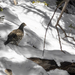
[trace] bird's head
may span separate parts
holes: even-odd
[[[23,22],[19,27],[19,29],[23,30],[24,26],[26,26],[25,22],[24,24]]]
[[[23,27],[27,25],[24,23],[22,23],[21,26],[23,26]]]

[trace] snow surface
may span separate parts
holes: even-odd
[[[0,12],[0,16],[5,16],[3,22],[1,19],[0,26],[0,75],[6,75],[5,70],[7,68],[12,70],[13,74],[14,75],[49,75],[70,75],[67,72],[67,71],[57,69],[50,71],[47,73],[42,67],[35,63],[27,59],[27,58],[32,57],[37,57],[42,58],[43,44],[44,39],[45,31],[52,15],[53,15],[54,10],[56,6],[55,3],[56,0],[46,0],[47,3],[50,3],[48,7],[43,4],[39,3],[33,4],[29,1],[34,1],[32,0],[17,0],[19,1],[17,5],[15,5],[13,4],[13,0],[0,0],[4,2],[0,2],[0,6],[4,7],[2,12]],[[49,59],[54,59],[58,65],[59,66],[60,66],[60,62],[68,61],[71,62],[75,62],[75,43],[72,39],[66,38],[65,37],[63,32],[59,29],[61,37],[62,47],[65,52],[65,55],[64,53],[60,51],[60,47],[58,37],[57,30],[56,32],[55,26],[57,19],[59,16],[61,11],[58,9],[52,21],[48,31],[47,33],[45,53],[44,58]],[[25,22],[27,26],[24,29],[24,33],[25,33],[23,38],[19,44],[19,46],[17,46],[9,44],[5,46],[4,43],[5,40],[6,42],[7,36],[12,30],[19,28],[17,27],[23,22]],[[74,33],[75,35],[74,29],[70,28],[69,26],[71,23],[74,27],[75,21],[75,15],[69,14],[64,13],[59,23],[66,32],[68,35],[75,36]],[[41,0],[39,1],[44,1],[42,0]]]

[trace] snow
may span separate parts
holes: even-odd
[[[44,58],[42,57],[43,45],[44,37],[47,26],[56,6],[55,3],[56,0],[46,0],[47,4],[48,3],[50,2],[49,7],[45,6],[44,4],[40,3],[32,4],[31,2],[34,0],[17,0],[19,1],[17,5],[14,5],[12,1],[14,0],[8,1],[10,0],[2,1],[4,2],[0,2],[0,6],[4,7],[2,12],[0,12],[0,16],[5,16],[3,21],[0,24],[0,75],[6,75],[5,70],[7,68],[12,70],[13,75],[49,75],[47,74],[52,75],[69,75],[66,70],[61,70],[57,69],[46,72],[42,67],[35,63],[27,59],[27,58],[31,57],[35,57]],[[61,30],[62,29],[59,29],[61,37],[62,47],[65,52],[66,53],[64,53],[60,51],[60,47],[58,37],[57,30],[56,32],[55,26],[57,19],[59,16],[61,11],[58,9],[51,23],[51,24],[47,33],[46,44],[45,52],[44,57],[46,59],[51,59],[55,60],[58,66],[60,66],[60,62],[68,61],[71,62],[75,62],[75,46],[74,48],[75,43],[72,39],[66,38]],[[24,29],[24,33],[25,33],[23,38],[19,44],[19,46],[11,45],[13,44],[4,45],[4,41],[6,41],[7,37],[8,34],[13,30],[18,28],[18,26],[23,22],[25,22],[27,26]],[[75,17],[75,15],[69,14],[64,13],[59,23],[66,32],[68,35],[75,36],[74,33],[74,29],[70,28],[69,26],[71,23],[74,27]],[[39,0],[42,1],[44,0]],[[3,0],[0,0],[1,1]]]
[[[49,75],[70,75],[66,72],[68,71],[56,69],[51,71],[50,70]]]

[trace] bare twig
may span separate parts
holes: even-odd
[[[61,44],[59,32],[57,27],[58,25],[61,26],[58,24],[62,16],[63,12],[64,12],[69,1],[70,0],[65,0],[65,3],[60,15],[55,26],[56,27],[59,39],[59,41],[61,52],[62,50],[62,45]]]
[[[62,52],[62,47],[60,37],[59,32],[57,27],[56,27],[58,35],[60,47],[60,48]]]
[[[56,9],[63,4],[66,0],[63,0],[57,7]]]
[[[52,20],[54,16],[56,11],[57,11],[57,7],[58,9],[60,5],[62,5],[63,2],[64,4],[65,0],[63,0],[56,8],[53,14],[53,15],[50,20],[47,26],[45,33],[44,42],[43,47],[43,51],[42,56],[44,56],[45,47],[46,37],[49,26],[50,25]]]
[[[65,37],[69,37],[70,38],[74,40],[72,41],[75,41],[74,37],[68,36],[63,28],[58,24],[58,25],[64,33],[65,35]]]
[[[69,1],[70,0],[65,0],[65,3],[60,15],[55,26],[57,26],[59,22],[60,18],[61,19],[63,12],[64,12]]]

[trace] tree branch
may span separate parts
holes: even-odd
[[[60,48],[62,52],[62,47],[60,37],[59,32],[57,27],[56,27],[58,35],[60,47]]]
[[[70,0],[65,0],[65,3],[60,15],[55,26],[55,28],[58,24],[60,19],[61,19],[63,12],[64,12],[69,1]]]
[[[61,51],[62,51],[62,47],[60,37],[59,32],[57,27],[58,25],[61,26],[58,24],[62,16],[63,12],[64,12],[69,1],[70,0],[65,0],[65,3],[60,15],[55,26],[56,27],[59,39],[59,42]]]
[[[64,33],[65,35],[65,37],[69,37],[70,38],[74,40],[72,41],[75,41],[74,37],[68,36],[63,28],[58,24],[58,25]]]
[[[63,0],[56,8],[53,14],[53,15],[50,20],[47,26],[45,33],[44,42],[43,47],[43,51],[42,56],[44,56],[45,47],[46,37],[49,26],[50,25],[53,18],[55,14],[55,13],[59,7],[59,6],[63,5],[61,4],[65,2],[65,0]]]

